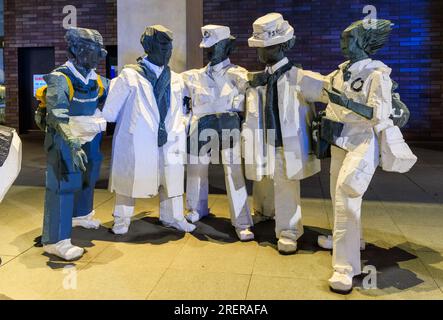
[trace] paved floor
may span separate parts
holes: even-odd
[[[255,225],[256,241],[241,244],[236,238],[228,219],[228,206],[224,194],[214,194],[210,196],[211,216],[201,221],[193,234],[186,234],[163,227],[158,222],[158,199],[138,200],[135,216],[128,236],[116,236],[109,232],[112,222],[113,196],[103,189],[97,190],[95,204],[98,217],[102,220],[102,226],[97,232],[75,228],[73,235],[74,243],[87,248],[87,253],[79,261],[68,263],[44,254],[39,244],[41,229],[44,189],[34,184],[44,167],[37,153],[27,154],[22,175],[0,206],[0,299],[256,299],[443,299],[443,152],[419,148],[414,148],[420,160],[410,173],[403,175],[378,172],[374,178],[363,206],[364,235],[369,245],[361,255],[365,265],[374,265],[377,271],[377,289],[363,289],[363,276],[355,280],[356,288],[351,295],[343,296],[329,292],[327,281],[331,273],[331,253],[318,248],[315,243],[318,234],[327,234],[331,227],[332,218],[330,201],[328,197],[328,163],[324,163],[323,173],[302,183],[304,234],[299,244],[300,250],[294,256],[282,256],[277,253],[272,221]],[[213,189],[218,189],[216,178]]]

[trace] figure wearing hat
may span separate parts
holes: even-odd
[[[325,90],[328,100],[326,114],[321,123],[330,127],[338,126],[342,129],[332,137],[325,137],[331,144],[330,190],[334,216],[333,236],[320,236],[318,242],[321,247],[333,250],[332,264],[334,271],[329,283],[332,290],[345,294],[352,290],[352,281],[354,276],[361,274],[360,250],[365,250],[365,245],[361,230],[361,209],[362,199],[378,166],[386,171],[403,173],[409,171],[418,160],[405,142],[398,126],[393,125],[393,97],[398,98],[392,91],[391,69],[380,61],[373,60],[369,57],[384,46],[388,39],[392,29],[390,21],[379,19],[370,21],[356,21],[343,31],[341,38],[341,48],[344,55],[348,60],[340,65],[338,69],[328,76],[328,86]],[[408,116],[399,122],[398,125],[404,125]]]
[[[187,185],[186,189],[188,214],[187,219],[192,222],[196,222],[209,214],[208,203],[208,168],[211,160],[218,163],[220,152],[225,174],[225,182],[230,209],[232,223],[240,240],[245,241],[253,240],[254,236],[250,229],[252,221],[248,204],[248,198],[242,165],[240,136],[241,122],[239,113],[244,112],[244,96],[247,83],[247,71],[243,68],[235,65],[230,62],[229,56],[234,46],[235,38],[231,36],[229,27],[216,25],[207,25],[201,28],[203,37],[200,47],[206,49],[210,63],[206,67],[196,70],[190,70],[182,74],[187,89],[192,102],[192,114],[189,138],[189,160],[187,168]],[[207,142],[206,137],[210,137],[213,132],[214,140]]]
[[[45,208],[42,241],[45,251],[67,260],[72,260],[80,257],[85,249],[73,245],[70,240],[72,227],[79,226],[90,229],[97,229],[101,223],[94,218],[93,201],[95,185],[99,177],[102,158],[100,147],[102,133],[106,128],[106,121],[101,115],[99,105],[106,97],[108,84],[108,80],[96,74],[95,70],[100,60],[104,58],[108,52],[104,49],[102,36],[96,30],[80,28],[72,28],[67,31],[65,38],[68,44],[68,61],[44,77],[48,87],[43,87],[40,99],[44,102],[40,107],[39,115],[44,114],[44,118],[37,117],[39,126],[46,131],[45,146],[47,159]]]
[[[266,70],[250,75],[250,86],[246,93],[246,116],[242,131],[245,162],[246,177],[254,182],[254,196],[260,195],[262,199],[254,199],[256,215],[272,216],[275,209],[275,229],[279,252],[283,254],[295,254],[298,238],[304,233],[301,219],[300,180],[311,176],[320,171],[320,163],[311,151],[310,124],[315,108],[310,102],[322,100],[322,89],[325,84],[323,76],[295,67],[284,54],[293,47],[295,40],[293,29],[280,13],[270,13],[256,20],[253,25],[253,35],[249,40],[249,46],[256,47],[260,62],[266,64]]]
[[[114,135],[113,144],[110,182],[109,190],[116,193],[116,201],[114,211],[114,224],[112,230],[115,234],[124,234],[128,231],[134,211],[136,198],[150,198],[160,195],[160,221],[166,226],[191,233],[196,227],[184,218],[183,200],[184,188],[184,166],[186,159],[186,129],[188,124],[185,115],[187,111],[184,101],[184,86],[182,78],[171,70],[168,65],[172,52],[173,33],[161,24],[146,27],[140,40],[146,54],[139,58],[136,64],[125,66],[119,76],[111,81],[110,91],[103,110],[104,117],[110,122],[116,122],[116,131]]]

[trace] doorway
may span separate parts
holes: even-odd
[[[53,47],[36,47],[32,48],[18,48],[18,57],[19,103],[19,130],[21,134],[31,131],[39,130],[34,121],[34,114],[38,104],[34,96],[36,89],[44,84],[42,76],[51,72],[55,67],[55,55]]]

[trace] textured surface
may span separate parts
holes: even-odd
[[[12,130],[6,127],[2,126],[0,126],[0,167],[2,167],[7,158],[8,157],[13,136]]]
[[[119,237],[110,233],[114,197],[105,190],[97,190],[95,197],[95,210],[103,225],[99,230],[87,231],[75,227],[73,235],[74,243],[86,247],[86,256],[74,263],[67,263],[45,255],[40,247],[35,247],[35,240],[41,233],[45,187],[14,186],[0,205],[0,257],[3,261],[0,267],[0,299],[43,299],[47,298],[64,299],[159,299],[188,299],[192,298],[213,299],[443,299],[443,152],[417,148],[412,148],[419,158],[417,165],[405,175],[377,171],[366,195],[363,205],[362,217],[367,249],[362,255],[363,264],[376,266],[378,290],[363,290],[362,277],[355,280],[356,290],[349,296],[345,297],[331,293],[328,288],[327,280],[331,273],[331,252],[318,249],[316,245],[317,234],[329,234],[332,220],[332,210],[329,195],[329,163],[324,160],[321,173],[302,182],[302,211],[305,233],[299,244],[300,251],[295,256],[282,256],[277,253],[273,221],[255,225],[256,240],[240,244],[230,223],[228,203],[225,194],[211,194],[208,201],[213,215],[197,223],[198,229],[192,234],[184,234],[161,226],[158,222],[158,199],[137,201],[135,216],[128,235]],[[44,179],[44,157],[40,140],[34,146],[31,141],[23,139],[25,152],[22,172],[18,180],[20,184],[28,185]],[[223,171],[210,171],[210,191],[224,193]],[[109,160],[109,141],[105,139],[105,163],[100,184],[105,187]],[[69,283],[77,287],[70,289]]]

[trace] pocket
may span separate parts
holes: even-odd
[[[213,96],[214,96],[212,88],[195,87],[194,91],[194,95],[195,103],[193,103],[197,106],[201,106],[203,105],[210,104],[213,100]]]

